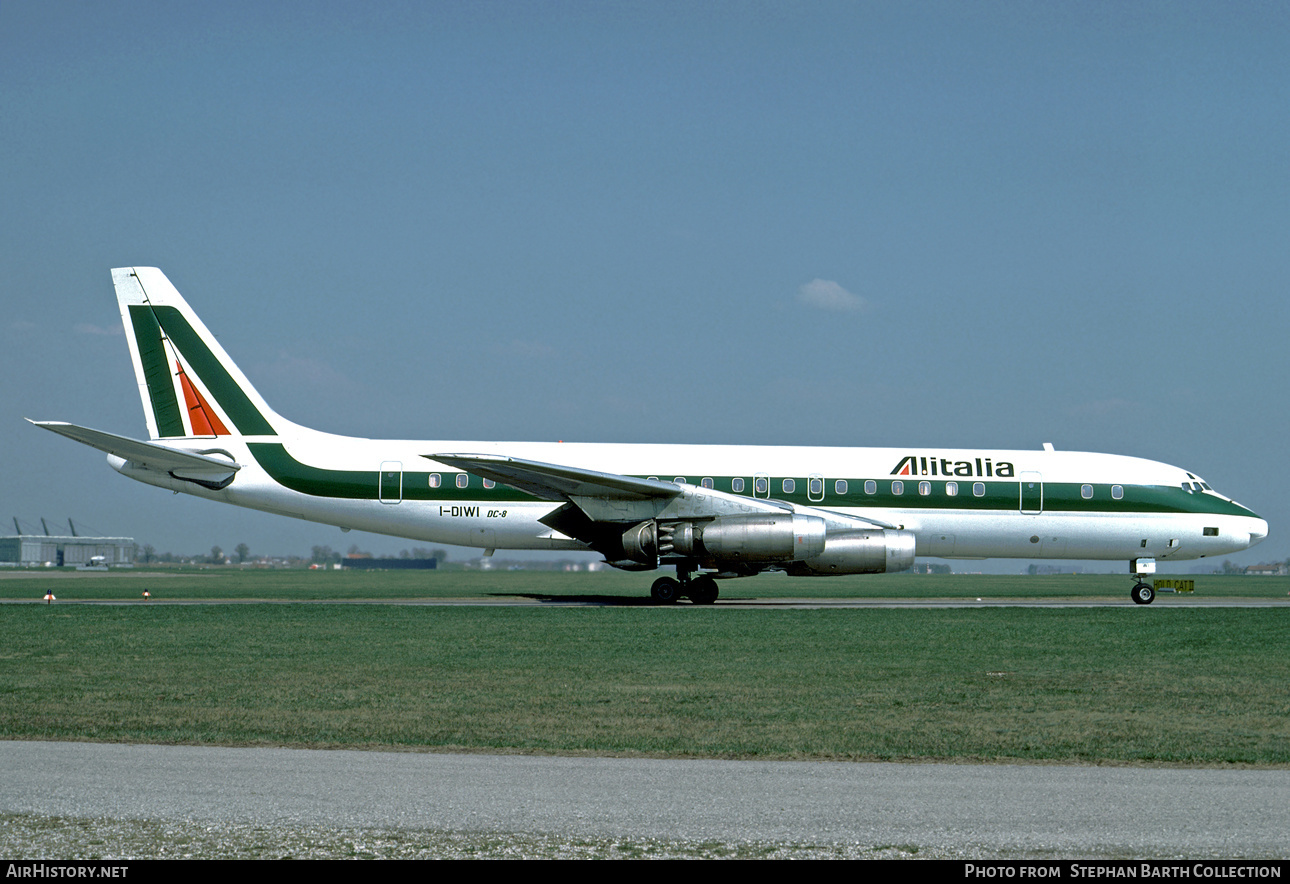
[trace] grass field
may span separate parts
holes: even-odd
[[[155,598],[393,599],[423,597],[583,597],[611,602],[595,608],[319,604],[315,605],[0,605],[0,738],[773,758],[1013,760],[1069,762],[1290,765],[1290,608],[1198,608],[1185,596],[1164,596],[1152,607],[772,610],[635,605],[648,590],[649,574],[252,572],[212,571],[0,579],[0,598],[39,598],[51,585],[60,598],[137,598],[145,584]],[[891,576],[850,580],[761,579],[722,584],[726,597],[1125,597],[1127,578],[1090,577]],[[1196,594],[1286,598],[1286,579],[1201,578]]]
[[[660,572],[630,573],[617,572],[477,571],[386,571],[382,572],[275,570],[229,567],[135,570],[101,572],[0,570],[0,599],[39,599],[51,587],[60,599],[137,600],[145,588],[157,599],[227,599],[320,600],[513,597],[648,602],[649,586]],[[940,598],[1127,600],[1132,579],[1125,575],[927,575],[895,574],[829,578],[790,578],[781,574],[767,574],[756,578],[720,581],[721,599]],[[1198,598],[1278,599],[1290,603],[1290,578],[1264,578],[1207,576],[1196,578]],[[1160,595],[1161,604],[1171,599],[1168,594]]]

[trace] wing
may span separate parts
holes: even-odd
[[[551,464],[499,455],[475,454],[434,454],[426,457],[511,486],[543,499],[556,500],[574,496],[604,496],[627,499],[673,498],[680,492],[680,486],[675,483],[653,479],[646,479]]]
[[[425,457],[516,488],[544,500],[563,501],[573,505],[594,523],[634,523],[649,519],[709,519],[727,515],[794,512],[795,507],[785,502],[753,498],[688,484],[609,473],[562,465],[556,465],[499,455],[477,454],[434,454]]]
[[[684,495],[684,486],[672,482],[634,477],[497,455],[479,454],[433,454],[427,458],[512,487],[544,500],[569,502],[584,512],[592,521],[631,522],[656,517],[673,502]]]

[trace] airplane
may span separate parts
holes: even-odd
[[[164,274],[154,267],[125,267],[111,270],[150,437],[144,441],[62,422],[30,422],[105,452],[113,469],[137,481],[203,498],[339,527],[486,550],[592,550],[616,568],[639,572],[674,566],[676,575],[654,580],[650,594],[657,603],[713,604],[719,596],[718,580],[778,570],[802,577],[907,571],[918,557],[1128,560],[1136,604],[1151,604],[1156,560],[1175,561],[1235,553],[1264,540],[1269,525],[1252,511],[1215,491],[1194,473],[1152,460],[1098,453],[1028,450],[373,440],[325,433],[293,423],[272,410]]]

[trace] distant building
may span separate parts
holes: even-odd
[[[0,536],[0,565],[25,566],[42,566],[48,564],[56,566],[88,566],[92,565],[131,566],[136,545],[132,537],[101,537],[26,535]]]
[[[1285,562],[1276,562],[1272,563],[1262,563],[1245,567],[1244,573],[1247,575],[1260,576],[1286,576],[1290,574],[1290,570]]]
[[[1082,566],[1064,566],[1046,564],[1042,565],[1032,564],[1028,566],[1027,573],[1032,576],[1043,575],[1074,574],[1082,574]]]

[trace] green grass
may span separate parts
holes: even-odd
[[[155,599],[377,600],[431,598],[531,597],[540,599],[641,600],[648,598],[650,584],[661,572],[629,573],[466,571],[361,572],[253,569],[225,566],[187,569],[163,568],[103,572],[47,571],[0,571],[0,599],[40,599],[51,587],[60,600],[136,600],[146,588]],[[1133,580],[1127,575],[924,575],[898,574],[827,578],[790,578],[779,573],[754,578],[720,581],[721,599],[846,598],[1127,599]],[[1197,576],[1195,594],[1162,594],[1158,603],[1187,601],[1191,598],[1229,598],[1288,599],[1290,578]]]
[[[1185,595],[1148,608],[1038,609],[1033,608],[766,610],[620,605],[587,608],[306,605],[7,605],[0,608],[0,738],[12,738],[762,758],[996,760],[1290,766],[1290,608],[1212,609],[1187,606]],[[337,597],[394,597],[442,579],[445,594],[637,594],[649,583],[638,575],[475,574],[338,575]],[[230,594],[317,591],[307,580],[334,576],[260,573],[244,584],[211,577]],[[906,595],[943,581],[942,595],[983,595],[983,588],[1012,578],[904,578],[887,584]],[[136,578],[129,595],[146,580],[155,595],[201,585],[201,576],[180,575],[168,590],[170,577]],[[1037,583],[1098,583],[1102,577],[1015,578]],[[818,580],[785,583],[829,586],[846,590],[858,582]],[[1127,594],[1127,580],[1106,578],[1116,597]],[[1233,592],[1275,581],[1244,579]]]

